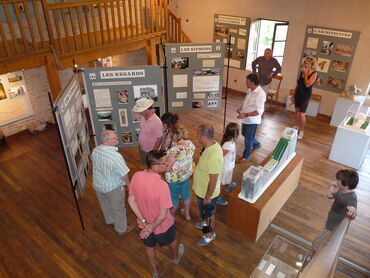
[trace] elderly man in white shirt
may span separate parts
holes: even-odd
[[[261,117],[264,111],[264,104],[266,100],[266,95],[259,82],[259,76],[255,73],[250,73],[246,78],[246,84],[248,89],[247,94],[244,101],[242,106],[235,111],[238,113],[237,119],[241,119],[242,125],[242,134],[245,139],[245,149],[242,156],[235,161],[238,163],[242,163],[248,161],[249,158],[253,149],[259,148],[262,145],[255,138],[256,131],[259,124],[261,124]]]
[[[130,182],[128,176],[129,169],[126,164],[122,156],[118,151],[117,145],[118,141],[117,135],[111,130],[101,131],[100,140],[101,138],[101,145],[97,146],[92,153],[93,171],[93,185],[97,195],[105,220],[106,224],[114,224],[114,227],[119,236],[131,231],[135,227],[132,225],[127,226],[127,221],[125,205],[125,192],[124,185],[128,186]]]

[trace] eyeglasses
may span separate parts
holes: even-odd
[[[163,162],[161,163],[153,163],[153,165],[167,165],[167,163]]]

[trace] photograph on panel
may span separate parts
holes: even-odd
[[[329,77],[328,80],[328,86],[339,89],[345,88],[344,87],[345,80],[332,77]]]
[[[131,132],[122,132],[122,136],[121,134],[123,144],[129,144],[133,143],[133,137]]]
[[[102,130],[111,130],[115,132],[116,132],[117,128],[116,130],[116,126],[114,122],[110,122],[108,123],[103,123],[102,128]]]
[[[330,63],[330,59],[318,58],[316,70],[322,72],[327,73],[329,68]]]
[[[203,108],[203,102],[201,101],[193,101],[192,104],[192,108],[196,109],[201,108]]]
[[[118,111],[119,115],[120,125],[121,127],[128,126],[127,110],[128,109],[119,109]]]
[[[187,57],[173,57],[171,63],[172,69],[185,69],[189,68],[189,58]]]
[[[112,121],[112,110],[108,110],[110,111],[96,111],[98,119],[98,121]]]
[[[332,69],[336,71],[343,72],[347,73],[348,72],[349,64],[350,63],[342,61],[334,60],[333,59],[332,68]]]
[[[315,37],[308,37],[307,40],[306,47],[309,48],[315,49],[317,48],[319,39]]]
[[[340,55],[349,57],[352,56],[353,46],[346,44],[338,44],[336,45],[335,54],[339,54]]]
[[[128,102],[128,90],[120,89],[118,90],[116,90],[117,98],[118,103],[121,104],[127,104]]]
[[[107,107],[112,107],[112,105],[109,88],[103,88],[99,89],[93,89],[93,93],[95,102],[95,106],[98,108]]]
[[[321,54],[327,55],[331,55],[331,54],[334,44],[332,41],[322,41],[321,52]]]
[[[304,59],[306,57],[316,57],[317,55],[317,51],[313,49],[305,49],[303,55]]]
[[[150,99],[154,100],[154,102],[157,102],[158,100],[158,94],[157,85],[142,85],[138,86],[133,86],[134,93],[134,97],[135,101],[139,99],[144,97]]]
[[[224,37],[227,37],[229,32],[228,27],[221,25],[215,25],[215,31],[216,35]]]
[[[206,97],[206,93],[194,93],[193,96],[194,99],[204,99]]]
[[[316,85],[321,86],[323,85],[323,78],[319,75],[318,74],[315,82]]]
[[[220,93],[218,92],[209,92],[208,95],[208,99],[219,99],[220,97]]]
[[[218,100],[208,100],[208,105],[206,105],[210,108],[214,108],[218,107]]]

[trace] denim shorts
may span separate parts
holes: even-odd
[[[178,204],[179,202],[179,195],[181,195],[183,200],[187,200],[191,198],[190,189],[190,178],[189,178],[186,180],[181,182],[173,183],[168,182],[168,184],[170,189],[172,204],[174,206]]]
[[[215,206],[217,198],[218,197],[211,199],[211,203],[207,205],[205,205],[203,204],[204,198],[199,197],[197,196],[198,207],[200,212],[200,215],[202,219],[206,219],[214,215],[215,215]]]

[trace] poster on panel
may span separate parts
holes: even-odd
[[[142,67],[108,68],[85,68],[83,74],[91,121],[95,136],[96,144],[100,144],[99,134],[104,130],[112,130],[117,134],[118,142],[118,147],[137,146],[141,118],[140,114],[131,111],[135,105],[136,100],[145,97],[153,100],[157,115],[160,116],[163,112],[161,78],[161,71],[159,66],[144,66]]]
[[[360,34],[360,32],[354,31],[334,29],[333,28],[313,26],[309,25],[306,29],[306,34],[303,46],[302,55],[302,59],[308,56],[315,58],[317,63],[316,69],[317,73],[317,78],[315,82],[314,87],[339,93],[344,91]]]
[[[167,67],[168,106],[170,111],[179,110],[216,109],[220,107],[221,103],[223,76],[223,68],[225,43],[209,43],[207,44],[167,44],[165,53],[166,57]]]
[[[57,99],[54,104],[55,113],[62,141],[64,152],[65,152],[68,166],[68,170],[73,184],[76,185],[79,191],[79,195],[83,195],[85,189],[89,166],[90,155],[89,134],[85,110],[78,78],[74,76]]]
[[[0,126],[6,125],[11,123],[33,115],[33,111],[31,103],[28,94],[24,78],[23,71],[14,72],[0,75]]]
[[[215,14],[214,18],[214,22],[213,41],[218,42],[228,43],[230,37],[230,62],[229,66],[235,68],[245,70],[246,66],[246,60],[248,47],[250,24],[252,19],[244,17],[227,15],[219,14]],[[224,65],[226,66],[228,61],[227,62],[228,53],[225,53]],[[229,50],[227,44],[224,51],[226,52]]]

